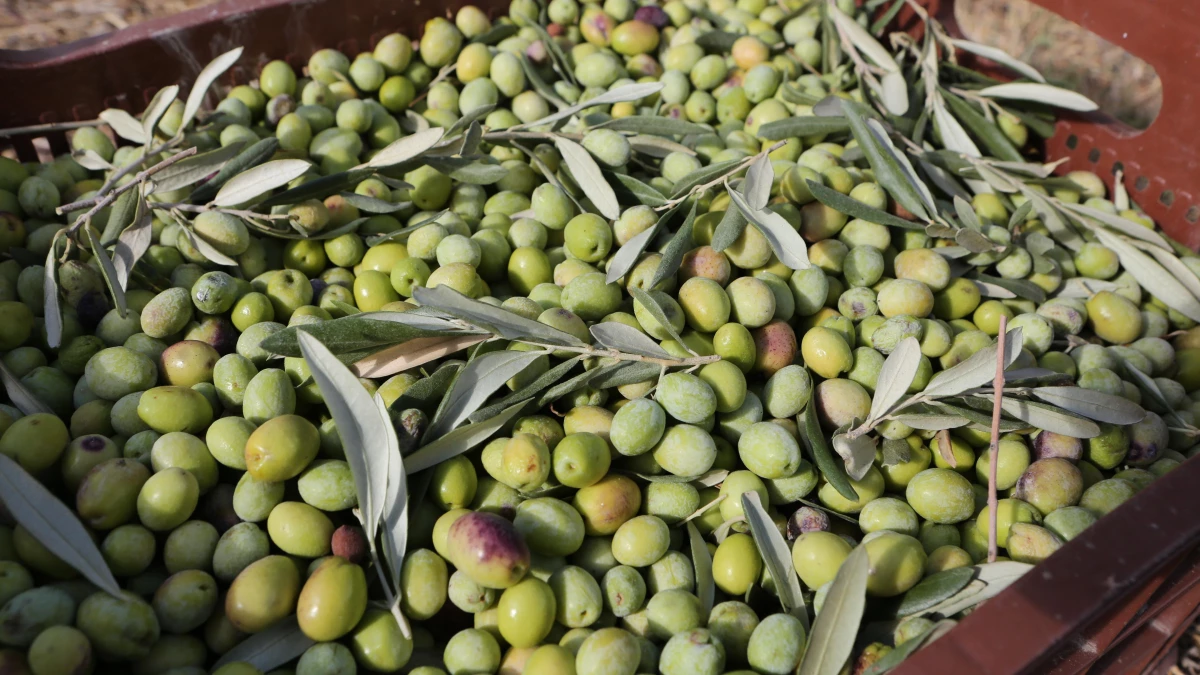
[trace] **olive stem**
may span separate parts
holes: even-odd
[[[99,194],[103,194],[109,190],[121,179],[131,173],[146,162],[150,158],[176,145],[183,140],[182,133],[154,148],[146,150],[143,155],[114,173],[108,178],[98,191]]]
[[[695,195],[721,184],[729,177],[745,169],[762,157],[783,146],[786,142],[781,140],[759,153],[747,158],[735,168],[711,181],[691,188],[687,193],[677,198],[672,199],[655,208],[655,211],[663,211],[674,207]]]
[[[4,129],[0,129],[0,138],[8,138],[23,135],[47,132],[67,131],[85,127],[92,127],[106,125],[105,121],[101,119],[55,123],[49,123],[10,128]]]
[[[998,337],[996,373],[993,386],[995,392],[992,418],[988,481],[988,507],[989,511],[988,534],[988,563],[995,562],[997,555],[997,478],[1001,413],[1005,379],[1004,375],[1007,322],[1007,317],[1001,314]]]
[[[102,194],[83,200],[64,205],[56,208],[56,213],[61,215],[91,206],[90,210],[78,219],[72,229],[77,228],[79,222],[90,218],[102,208],[112,203],[119,196],[125,192],[137,186],[146,178],[188,157],[196,154],[197,148],[193,147],[184,150],[137,174],[130,182],[118,187],[107,194]]]
[[[623,352],[613,349],[599,348],[592,346],[578,347],[555,345],[517,338],[517,342],[543,347],[551,351],[566,351],[594,357],[611,358],[622,361],[653,363],[663,367],[698,366],[719,361],[720,355],[699,356],[680,359],[667,359]]]

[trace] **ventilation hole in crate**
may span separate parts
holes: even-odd
[[[1097,102],[1102,114],[1116,119],[1137,130],[1148,129],[1160,114],[1163,98],[1163,82],[1151,65],[1116,44],[1107,41],[1077,24],[1039,6],[1041,2],[1025,0],[961,0],[953,4],[954,15],[966,38],[998,48],[1036,68],[1051,81],[1062,83]]]
[[[1113,163],[1112,172],[1114,176],[1119,172],[1124,172],[1124,166],[1123,162],[1117,161]]]
[[[1092,148],[1088,154],[1088,161],[1093,164],[1098,163],[1101,157],[1101,151],[1097,148]]]
[[[1066,147],[1071,150],[1075,150],[1078,145],[1078,137],[1074,134],[1070,134],[1067,138],[1065,142]]]
[[[1159,202],[1165,206],[1169,207],[1173,204],[1175,196],[1173,190],[1164,190],[1159,197]]]
[[[1146,190],[1149,186],[1149,179],[1144,176],[1138,176],[1134,182],[1134,186],[1135,190],[1140,192]]]
[[[1200,206],[1191,206],[1185,214],[1185,218],[1189,223],[1194,224],[1200,221]]]

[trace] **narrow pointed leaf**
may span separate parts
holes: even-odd
[[[709,246],[718,252],[723,251],[730,246],[740,238],[748,222],[741,210],[735,207],[726,210],[714,232]]]
[[[71,153],[71,157],[81,166],[86,169],[94,171],[104,171],[113,169],[112,165],[93,150],[88,149],[78,150]]]
[[[435,308],[507,339],[520,339],[561,346],[586,346],[581,340],[569,334],[542,323],[528,319],[503,309],[471,299],[446,286],[439,286],[434,288],[418,287],[414,290],[414,297],[421,305]]]
[[[897,217],[881,209],[877,209],[815,181],[807,180],[806,184],[815,198],[823,204],[851,217],[878,224],[906,229],[918,230],[923,228],[922,224]]]
[[[122,288],[128,291],[128,284],[132,271],[136,264],[149,248],[153,239],[152,222],[152,215],[144,200],[139,196],[136,203],[136,209],[133,224],[121,233],[114,248],[113,264]]]
[[[899,72],[899,66],[889,51],[852,18],[833,5],[828,5],[827,9],[831,17],[839,29],[845,32],[851,43],[857,50],[878,66],[889,72]],[[903,114],[903,110],[893,114]]]
[[[185,103],[184,112],[179,128],[183,130],[191,123],[202,106],[208,90],[216,80],[240,58],[243,52],[243,47],[238,47],[217,57],[205,66],[198,75]]]
[[[313,165],[305,160],[275,160],[255,167],[236,176],[224,184],[214,198],[213,203],[219,206],[234,206],[248,202],[279,187],[283,186],[307,172]]]
[[[901,617],[911,615],[933,606],[955,595],[968,585],[975,578],[976,570],[970,566],[941,571],[926,577],[902,596],[900,604],[896,611],[896,615]]]
[[[740,159],[734,159],[711,164],[696,170],[686,175],[675,183],[671,198],[678,198],[689,193],[698,186],[712,181],[728,174],[733,171],[745,161]]]
[[[749,167],[744,181],[741,188],[745,201],[752,209],[757,211],[765,209],[769,200],[774,174],[771,162],[767,155],[760,155]]]
[[[769,210],[756,210],[750,207],[741,194],[726,185],[731,200],[745,218],[759,230],[769,242],[773,251],[779,260],[790,269],[797,270],[807,269],[810,265],[807,254],[807,244],[795,229],[781,215]]]
[[[1071,412],[1102,422],[1119,425],[1130,425],[1141,421],[1145,416],[1145,409],[1123,397],[1116,396],[1102,392],[1075,386],[1051,386],[1035,388],[1032,393],[1036,398]]]
[[[667,201],[665,197],[653,187],[629,175],[604,171],[603,174],[613,188],[619,202],[623,204],[639,204],[654,207],[665,205]]]
[[[672,356],[652,339],[645,334],[633,327],[614,321],[595,323],[589,330],[598,343],[609,349],[656,358],[668,359]]]
[[[672,327],[663,310],[656,300],[650,294],[643,290],[634,286],[630,286],[628,290],[635,303],[639,304],[667,331],[671,338],[682,345],[687,349],[680,336],[676,330]]]
[[[107,123],[117,136],[140,145],[146,142],[146,136],[139,121],[123,109],[105,109],[99,114],[99,118]]]
[[[468,451],[488,439],[524,410],[527,406],[528,400],[513,405],[499,414],[484,421],[466,425],[452,431],[405,458],[405,467],[409,474],[415,474]]]
[[[839,109],[838,116],[832,117],[814,116],[798,116],[764,124],[759,129],[759,137],[773,141],[796,137],[801,137],[844,132],[850,129],[849,122],[842,116]]]
[[[799,423],[802,440],[819,471],[836,491],[846,499],[857,502],[860,498],[845,472],[844,463],[837,460],[826,442],[826,434],[820,427],[815,405],[810,400]]]
[[[89,222],[85,228],[93,255],[99,262],[101,274],[112,297],[118,313],[123,319],[126,315],[127,307],[125,294],[120,281],[119,276],[111,258],[106,250],[101,244],[94,228]]]
[[[1001,49],[987,45],[962,39],[951,38],[951,43],[958,48],[993,61],[1010,69],[1017,73],[1037,82],[1044,83],[1046,79],[1035,68],[1013,57]]]
[[[673,118],[636,115],[622,118],[614,119],[597,126],[617,131],[625,131],[640,134],[653,134],[663,136],[678,136],[711,133],[711,129],[707,126]]]
[[[687,217],[663,250],[661,259],[648,287],[653,289],[666,280],[674,277],[680,266],[685,253],[692,248],[692,241],[693,225],[696,217],[697,205],[696,200],[690,200],[692,204]]]
[[[865,547],[857,546],[840,566],[820,612],[813,624],[810,638],[796,675],[838,675],[850,656],[856,640],[866,604],[866,589],[870,565]]]
[[[998,344],[994,342],[990,345],[980,350],[963,362],[934,376],[922,393],[928,397],[941,397],[954,396],[970,389],[984,385],[994,379]],[[1007,331],[1004,362],[1006,368],[1012,364],[1020,354],[1023,342],[1021,328],[1015,328]]]
[[[1096,229],[1095,233],[1099,241],[1117,254],[1123,268],[1129,272],[1145,290],[1163,302],[1169,307],[1196,321],[1200,321],[1200,300],[1193,295],[1182,282],[1165,270],[1159,263],[1124,239],[1101,229]]]
[[[1086,112],[1098,110],[1098,105],[1087,97],[1073,91],[1041,83],[1019,83],[1015,82],[990,86],[978,91],[979,95],[994,98],[1031,101],[1075,111]]]
[[[345,366],[316,338],[302,330],[296,334],[301,352],[336,425],[354,479],[364,530],[368,540],[375,540],[385,502],[388,457],[393,448],[398,454],[398,441],[389,416],[382,415],[369,394],[355,375]]]
[[[741,502],[753,539],[761,554],[764,563],[773,580],[781,602],[785,610],[797,616],[804,625],[806,632],[809,625],[808,616],[799,579],[793,566],[791,554],[786,541],[765,510],[759,494],[751,490],[742,494]]]
[[[1066,412],[1056,407],[1010,397],[1006,397],[1000,402],[1004,412],[1034,427],[1062,435],[1080,439],[1093,438],[1100,435],[1101,430],[1095,422]]]
[[[474,412],[468,417],[468,421],[474,423],[489,419],[502,412],[507,408],[518,403],[530,400],[559,381],[583,359],[583,355],[577,355],[555,366],[524,387]]]
[[[712,559],[707,547],[694,523],[689,521],[686,526],[688,532],[690,553],[693,561],[697,595],[700,599],[702,614],[706,615],[711,611],[715,598],[715,585],[713,576]]]
[[[262,631],[248,637],[221,656],[213,666],[214,671],[229,663],[244,663],[257,669],[262,672],[273,670],[297,658],[316,643],[301,631],[296,616],[292,615]]]
[[[488,397],[544,354],[538,352],[505,350],[486,354],[470,362],[461,372],[444,400],[438,416],[434,419],[426,433],[427,438],[436,439],[446,434],[479,408]]]
[[[933,118],[943,144],[947,149],[964,154],[974,156],[981,156],[979,149],[959,122],[949,112],[944,105],[939,104],[933,106]]]
[[[480,335],[469,334],[454,336],[416,338],[389,348],[384,349],[366,358],[356,361],[352,368],[357,376],[374,378],[387,377],[419,366],[434,360],[442,358],[490,339],[490,335]]]
[[[373,156],[366,166],[372,168],[382,168],[396,165],[414,158],[433,147],[444,135],[445,129],[438,127],[434,127],[410,135],[393,142]]]
[[[0,361],[0,379],[11,403],[26,415],[37,413],[55,414],[53,410],[25,387],[24,385],[4,363]]]
[[[237,143],[186,158],[154,174],[154,193],[164,193],[190,186],[218,172],[243,149],[243,144]],[[132,190],[124,194],[133,194]]]
[[[626,85],[612,89],[598,96],[581,103],[570,106],[539,120],[519,125],[513,129],[532,127],[538,127],[551,124],[556,121],[570,117],[587,108],[602,105],[606,105],[615,103],[636,101],[659,92],[665,85],[659,82]]]
[[[273,136],[260,140],[241,151],[232,159],[223,164],[215,176],[193,190],[187,199],[190,203],[208,203],[227,182],[249,170],[262,164],[274,156],[279,147],[279,140]],[[298,190],[315,182],[311,181],[295,189]],[[284,203],[293,204],[303,199],[296,199]],[[267,199],[262,205],[270,205],[271,200]],[[289,190],[281,194],[286,194],[293,191]]]
[[[877,180],[899,204],[920,219],[926,221],[930,219],[922,196],[893,155],[880,141],[868,125],[857,105],[842,100],[842,109],[850,124],[853,134],[874,172]]]
[[[913,336],[902,340],[886,359],[879,373],[868,421],[875,421],[886,415],[907,392],[914,380],[921,362],[920,344]]]
[[[48,251],[44,267],[43,283],[44,321],[48,346],[55,349],[61,346],[62,341],[63,323],[59,297],[59,290],[57,278],[57,234]]]
[[[383,508],[381,512],[384,548],[384,552],[392,575],[394,589],[402,589],[402,569],[408,541],[408,479],[398,444],[394,447],[389,448],[386,454],[387,466],[386,485]],[[380,416],[384,419],[391,419],[386,406],[381,396],[375,394],[373,401]],[[396,612],[402,634],[407,638],[411,638],[411,628],[401,612]]]
[[[606,275],[606,283],[615,283],[635,266],[645,249],[658,231],[658,225],[654,225],[633,237],[620,247],[610,262]]]
[[[555,144],[576,182],[604,217],[611,220],[620,216],[620,209],[616,196],[612,188],[605,180],[596,162],[584,148],[574,141],[561,137],[555,137]]]
[[[50,552],[77,571],[90,582],[102,590],[116,596],[120,594],[120,587],[90,535],[72,511],[16,462],[4,454],[0,454],[0,499],[14,519]]]
[[[848,476],[855,481],[862,480],[871,467],[876,455],[876,446],[875,441],[871,436],[863,435],[852,438],[847,434],[837,434],[832,439],[832,443],[835,450],[843,459]]]
[[[143,113],[141,123],[147,144],[153,139],[155,128],[162,116],[177,98],[179,93],[179,85],[171,85],[158,90]]]

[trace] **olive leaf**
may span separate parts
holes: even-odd
[[[128,283],[134,267],[149,248],[153,240],[152,215],[144,199],[138,194],[135,204],[135,213],[132,224],[121,233],[114,248],[113,261],[118,280],[123,290],[128,290]]]
[[[613,188],[619,202],[625,204],[637,204],[656,207],[668,204],[664,196],[653,187],[629,175],[616,173],[609,171],[602,171],[604,177]]]
[[[852,18],[833,5],[826,5],[827,11],[839,30],[843,32],[853,47],[884,71],[883,84],[883,101],[889,112],[894,115],[904,115],[909,107],[907,87],[898,64],[889,51]]]
[[[1098,240],[1117,254],[1122,267],[1130,273],[1142,288],[1171,308],[1196,321],[1200,321],[1200,299],[1190,293],[1185,285],[1168,272],[1155,260],[1132,245],[1125,239],[1098,228],[1094,232]]]
[[[392,575],[393,585],[399,594],[403,590],[402,570],[408,539],[408,480],[397,440],[395,447],[389,448],[386,455],[387,471],[382,513],[382,537],[385,555]],[[405,638],[412,638],[411,628],[398,606],[393,605],[391,609]],[[372,399],[379,415],[385,420],[391,419],[382,397],[377,393]],[[396,438],[393,432],[392,439]]]
[[[840,108],[836,117],[825,117],[812,115],[793,117],[764,124],[759,127],[758,136],[766,140],[775,141],[795,137],[805,137],[817,135],[844,132],[850,130],[850,124],[841,114]]]
[[[1102,422],[1120,425],[1130,425],[1141,421],[1145,416],[1145,409],[1126,398],[1076,386],[1053,386],[1051,387],[1039,387],[1031,391],[1034,397],[1068,411]]]
[[[295,614],[273,624],[269,628],[248,637],[221,656],[213,666],[215,671],[230,663],[244,663],[263,672],[270,671],[297,658],[316,643],[302,632]]]
[[[446,391],[464,365],[463,361],[449,360],[440,365],[434,372],[419,380],[411,386],[392,403],[388,410],[398,412],[411,408],[419,409],[430,414],[437,406]]]
[[[943,619],[918,634],[897,645],[893,649],[862,671],[861,675],[885,675],[899,666],[910,656],[926,644],[944,634],[957,625],[955,621],[947,619]]]
[[[1093,438],[1100,435],[1101,429],[1093,421],[1066,412],[1056,407],[1005,396],[1001,401],[1001,408],[1005,413],[1034,427],[1062,435],[1082,439]]]
[[[1065,202],[1059,202],[1064,209],[1072,213],[1100,223],[1122,234],[1148,243],[1158,248],[1168,252],[1172,250],[1170,245],[1165,238],[1153,230],[1120,216],[1112,214],[1080,204],[1073,204]]]
[[[1054,239],[1068,249],[1074,251],[1082,247],[1084,241],[1077,231],[1064,220],[1054,203],[1038,192],[1023,186],[1020,192],[1033,204],[1033,208],[1044,223]]]
[[[953,367],[939,373],[932,378],[921,394],[926,398],[955,396],[969,390],[987,383],[995,377],[998,343],[994,342],[990,345],[980,350],[964,361]],[[1004,362],[1006,368],[1012,364],[1020,354],[1023,344],[1022,329],[1018,327],[1009,330],[1006,335]]]
[[[712,133],[712,129],[708,126],[666,117],[654,117],[639,115],[617,118],[600,124],[595,128],[605,128],[616,131],[632,132],[638,134],[651,134],[663,136],[681,136]]]
[[[797,675],[837,675],[850,657],[864,612],[866,601],[866,590],[870,565],[865,547],[860,545],[854,549],[842,563],[828,592],[821,611],[814,622],[806,650],[797,671]]]
[[[965,588],[975,578],[976,569],[971,566],[944,570],[928,576],[904,593],[896,610],[896,615],[902,617],[912,615],[929,608],[955,595]]]
[[[1191,293],[1193,297],[1200,298],[1200,278],[1172,252],[1165,251],[1152,246],[1134,243],[1134,245],[1148,252]]]
[[[114,108],[102,111],[97,117],[107,123],[117,136],[134,143],[140,145],[146,142],[146,135],[142,128],[141,123],[134,117],[124,110]]]
[[[667,216],[663,216],[657,224],[634,236],[621,246],[611,259],[606,275],[606,283],[615,283],[634,267],[651,240],[655,237],[662,222]]]
[[[605,347],[623,352],[664,359],[670,359],[671,355],[644,333],[628,325],[613,321],[607,321],[591,325],[590,331],[596,341]]]
[[[875,439],[866,435],[852,436],[842,433],[833,436],[832,443],[835,450],[842,458],[845,464],[846,472],[852,480],[858,481],[862,479],[870,469],[875,458],[876,450]]]
[[[490,335],[467,334],[453,336],[416,338],[382,350],[355,362],[352,368],[357,376],[374,378],[387,377],[441,358],[491,339]]]
[[[53,410],[25,387],[24,385],[4,363],[0,360],[0,380],[11,403],[26,415],[38,413],[54,414]]]
[[[721,220],[714,231],[710,245],[713,250],[719,252],[723,251],[737,241],[741,236],[748,221],[737,207],[725,209]]]
[[[815,403],[810,401],[805,409],[802,420],[798,420],[801,439],[821,474],[835,490],[847,500],[857,501],[861,499],[847,477],[843,462],[837,462],[826,442],[826,437],[819,424]]]
[[[183,115],[179,128],[181,132],[186,129],[199,111],[212,84],[240,58],[243,52],[243,47],[238,47],[216,57],[204,67],[198,75],[186,100]]]
[[[0,452],[0,499],[14,520],[52,554],[70,566],[98,588],[114,596],[119,596],[121,589],[89,533],[72,511],[15,461]]]
[[[515,391],[493,403],[474,412],[467,418],[470,423],[478,422],[489,419],[498,414],[510,406],[530,400],[559,381],[583,359],[583,355],[577,355],[568,359],[548,370],[532,382],[520,389]]]
[[[693,156],[697,155],[694,149],[666,138],[650,135],[638,135],[632,136],[627,139],[632,149],[636,152],[652,157],[661,159],[673,153],[678,153]]]
[[[106,246],[114,244],[122,231],[134,222],[137,213],[138,201],[141,195],[135,188],[124,192],[115,200],[110,208],[109,216],[100,239],[101,243]]]
[[[337,427],[354,480],[358,501],[358,512],[368,541],[374,543],[385,504],[388,460],[392,452],[399,454],[399,443],[389,416],[381,412],[356,376],[334,356],[332,352],[315,337],[303,330],[295,334],[302,355]]]
[[[459,374],[426,432],[425,437],[434,440],[448,433],[482,405],[484,401],[509,380],[519,374],[536,360],[546,355],[545,351],[514,351],[506,350],[484,354],[470,362]]]
[[[59,298],[59,290],[57,278],[57,266],[58,262],[56,247],[59,235],[56,234],[48,251],[43,270],[43,287],[44,317],[47,345],[53,349],[60,347],[62,342],[63,324]]]
[[[625,85],[612,89],[586,101],[570,106],[541,119],[511,127],[510,130],[517,130],[526,128],[550,125],[559,120],[568,118],[588,108],[596,106],[635,101],[651,96],[662,90],[665,85],[661,82],[651,82]]]
[[[688,532],[690,553],[693,561],[697,595],[700,601],[702,615],[706,615],[711,612],[715,597],[715,586],[712,565],[712,557],[704,541],[694,523],[688,521],[686,527]]]
[[[693,203],[684,222],[672,237],[662,252],[662,257],[650,282],[647,287],[652,289],[657,287],[666,280],[674,277],[680,266],[685,253],[692,248],[693,227],[697,211],[697,200],[688,200]]]
[[[967,127],[983,144],[985,148],[997,158],[1019,163],[1023,158],[1020,152],[994,122],[990,120],[977,110],[975,106],[946,90],[938,88],[939,95],[953,113],[954,117]],[[962,154],[979,157],[979,152]],[[948,145],[948,149],[959,150]]]
[[[224,163],[216,175],[194,189],[188,197],[188,201],[199,203],[207,203],[215,196],[220,188],[230,180],[244,172],[265,162],[275,154],[279,147],[279,140],[272,136],[258,141],[241,151],[233,158]],[[266,200],[262,205],[269,205],[271,200]],[[298,199],[288,203],[294,203],[302,200]]]
[[[1046,291],[1027,279],[1009,279],[976,273],[971,280],[984,285],[988,290],[990,297],[1021,297],[1039,303],[1046,302]],[[1009,295],[1000,295],[998,289],[1003,289],[1001,290]]]
[[[404,209],[409,205],[406,203],[395,203],[376,198],[349,192],[341,192],[339,195],[346,203],[351,205],[363,212],[378,214],[390,214]]]
[[[267,162],[237,175],[222,186],[213,200],[213,204],[220,206],[234,206],[243,204],[286,184],[302,175],[312,168],[312,164],[304,160],[285,159]]]
[[[218,172],[243,149],[244,144],[239,142],[188,157],[154,174],[153,178],[154,184],[153,193],[164,193],[190,186]],[[132,193],[127,191],[122,197]]]
[[[936,97],[932,109],[934,125],[945,147],[950,150],[971,156],[981,156],[979,149],[959,122],[948,111],[940,97]]]
[[[906,413],[889,416],[888,418],[916,429],[923,430],[938,430],[956,428],[968,425],[970,421],[957,415],[929,413]]]
[[[112,165],[93,150],[88,149],[72,151],[71,156],[75,162],[86,169],[94,171],[105,171],[113,169]]]
[[[410,475],[427,469],[468,451],[488,439],[524,410],[530,401],[523,401],[509,407],[499,414],[483,421],[470,424],[457,428],[438,439],[422,447],[416,452],[405,458],[405,467]]]
[[[311,199],[323,199],[330,195],[356,185],[363,180],[374,175],[375,170],[370,168],[362,168],[337,173],[308,180],[293,188],[288,189],[270,196],[256,205],[260,208],[294,204]],[[241,160],[240,156],[230,164]],[[230,167],[222,168],[222,173]]]
[[[442,139],[446,129],[439,127],[433,127],[396,140],[375,154],[362,168],[384,168],[400,164],[420,155],[431,148]]]
[[[888,467],[905,463],[911,460],[911,454],[912,450],[907,441],[903,439],[884,439],[882,445],[882,457],[881,466]]]
[[[903,207],[921,220],[929,222],[930,218],[922,192],[918,189],[915,175],[911,175],[911,165],[907,172],[897,159],[898,153],[889,149],[890,141],[884,142],[871,128],[857,104],[838,99],[842,109],[849,123],[854,137],[863,151],[872,169],[879,184]]]
[[[575,141],[556,135],[554,142],[575,181],[604,217],[611,220],[620,216],[620,209],[616,196],[612,188],[605,180],[596,162],[588,152]]]
[[[1012,561],[1000,561],[976,566],[976,577],[961,590],[949,598],[932,606],[913,613],[911,616],[925,616],[934,615],[946,617],[953,616],[999,594],[1031,569],[1033,565]]]
[[[748,168],[741,190],[746,203],[752,210],[759,211],[765,209],[770,198],[770,194],[774,177],[774,173],[770,159],[767,155],[760,155]]]
[[[978,55],[1004,66],[1015,72],[1039,83],[1045,83],[1045,78],[1036,69],[1022,61],[1018,60],[999,48],[963,39],[950,38],[950,43],[959,49]]]
[[[832,189],[819,182],[811,180],[806,180],[806,184],[815,198],[823,204],[851,217],[878,224],[905,229],[922,230],[923,224],[900,218],[880,209],[876,209],[866,204]]]
[[[127,306],[125,294],[120,282],[119,276],[107,251],[102,245],[94,227],[88,222],[84,227],[92,253],[98,262],[102,276],[113,300],[120,317],[125,318],[127,311]]]
[[[691,349],[683,341],[679,334],[671,324],[662,308],[654,297],[644,290],[631,285],[628,290],[635,303],[642,306],[663,328],[669,335],[671,339],[678,343],[694,355]]]
[[[568,347],[581,347],[587,345],[574,336],[545,324],[525,318],[507,310],[471,299],[447,286],[443,285],[432,288],[420,286],[414,289],[414,299],[423,306],[432,307],[507,339],[515,339]]]
[[[911,387],[921,363],[921,353],[920,344],[915,337],[907,337],[902,340],[888,356],[880,369],[870,411],[867,420],[867,424],[877,421],[890,412]]]
[[[726,180],[725,185],[732,202],[745,218],[759,230],[769,242],[772,249],[779,261],[789,268],[795,270],[807,269],[810,265],[807,253],[807,244],[795,229],[779,214],[765,209],[753,209],[739,192],[731,188]]]
[[[210,244],[202,237],[196,234],[188,224],[176,219],[180,224],[179,235],[184,237],[191,246],[195,248],[208,260],[219,265],[235,267],[239,264],[236,260],[222,253]]]
[[[179,93],[179,85],[171,85],[158,90],[142,115],[141,124],[146,139],[147,149],[154,136],[154,130],[162,116],[175,101]]]
[[[990,86],[977,91],[978,95],[992,98],[1021,100],[1050,105],[1074,111],[1086,112],[1097,111],[1099,107],[1094,101],[1083,95],[1073,91],[1042,83],[1030,83],[1014,82]]]
[[[741,495],[741,503],[753,539],[760,553],[766,568],[775,584],[781,604],[785,610],[799,618],[807,631],[809,624],[808,616],[799,579],[794,568],[790,551],[786,541],[767,513],[757,492],[750,490]]]

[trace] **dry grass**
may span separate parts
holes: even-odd
[[[108,32],[150,19],[169,15],[211,3],[216,0],[0,0],[0,49],[29,49],[60,44]]]

